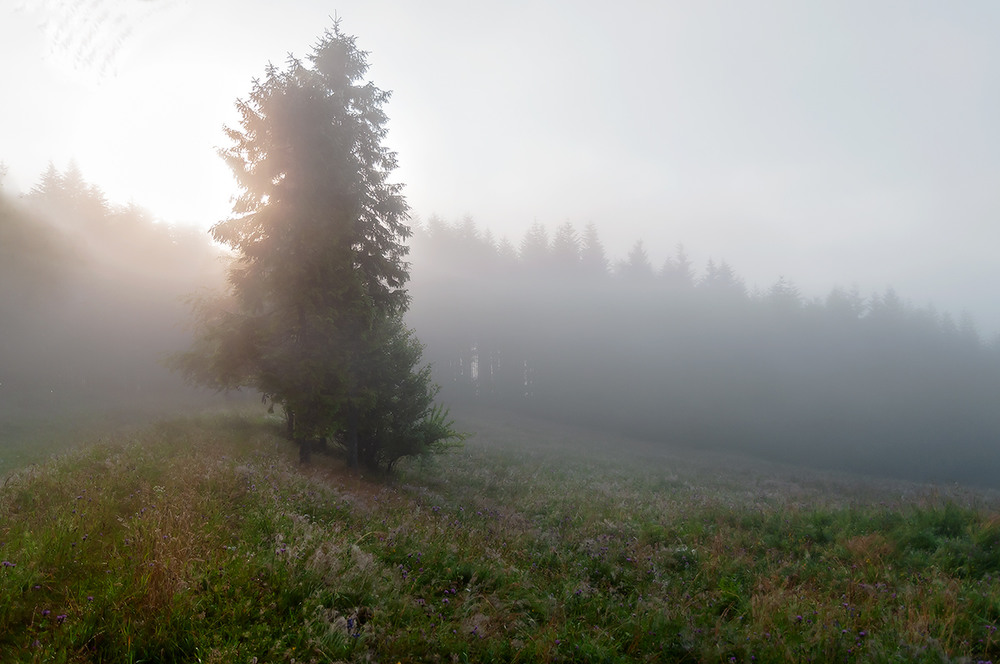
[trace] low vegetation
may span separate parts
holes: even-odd
[[[277,422],[230,415],[165,422],[137,434],[112,438],[7,475],[0,493],[0,648],[4,662],[157,662],[504,661],[892,662],[987,661],[1000,659],[1000,497],[994,494],[813,472],[724,455],[707,456],[481,412],[465,416],[459,425],[478,434],[451,455],[402,462],[392,478],[362,478],[327,457],[304,469]]]

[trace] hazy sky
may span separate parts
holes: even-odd
[[[682,241],[700,269],[708,258],[726,259],[750,286],[768,287],[783,274],[808,295],[825,295],[834,285],[857,285],[865,295],[892,285],[905,299],[955,313],[968,310],[989,335],[1000,330],[1000,262],[994,258],[1000,239],[1000,5],[992,0],[954,2],[909,0],[580,2],[477,2],[349,0],[0,0],[0,52],[5,62],[0,113],[0,159],[9,166],[8,187],[30,189],[50,159],[61,169],[74,156],[87,179],[100,185],[115,202],[134,200],[167,220],[209,225],[227,213],[234,185],[215,149],[227,145],[221,127],[235,122],[234,104],[269,61],[281,63],[289,52],[304,56],[335,15],[370,55],[372,81],[392,92],[388,144],[400,154],[399,176],[415,214],[457,220],[466,215],[516,242],[534,220],[553,228],[564,221],[595,223],[614,258],[641,237],[657,265]]]

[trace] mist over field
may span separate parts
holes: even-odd
[[[433,219],[416,225],[412,245],[409,324],[415,328],[446,405],[488,407],[695,449],[736,451],[794,463],[921,480],[996,485],[1000,469],[1000,357],[997,344],[983,339],[970,321],[930,307],[916,307],[891,288],[878,294],[835,287],[825,298],[804,298],[789,276],[764,289],[751,289],[726,261],[695,266],[681,245],[662,265],[653,265],[641,241],[624,257],[609,256],[595,227],[534,225],[516,246],[468,220],[453,224]],[[26,195],[0,197],[0,356],[2,363],[0,414],[6,423],[90,412],[159,411],[202,404],[213,394],[188,387],[164,367],[164,359],[190,345],[190,297],[221,293],[226,257],[202,232],[158,222],[137,206],[115,206],[73,166],[62,172],[52,166]]]
[[[222,255],[199,230],[162,224],[140,207],[111,205],[97,186],[87,182],[73,165],[62,172],[51,166],[32,190],[21,197],[0,190],[0,419],[7,422],[23,419],[55,419],[67,415],[150,410],[164,412],[180,404],[193,405],[207,397],[186,386],[163,366],[163,359],[190,344],[188,298],[206,290],[222,288]]]
[[[435,219],[418,230],[414,241],[411,321],[424,343],[447,402],[495,405],[515,411],[695,448],[742,451],[778,460],[938,482],[965,482],[996,485],[1000,466],[1000,346],[982,341],[973,324],[930,307],[917,308],[892,289],[870,294],[835,287],[824,298],[804,298],[789,277],[762,289],[750,289],[725,261],[694,266],[681,245],[663,265],[652,265],[641,241],[622,259],[607,257],[596,228],[561,224],[551,237],[542,225],[534,225],[517,246],[493,242],[489,233],[468,219],[453,226]]]
[[[610,7],[561,1],[505,4],[345,0],[332,17],[326,0],[85,0],[0,3],[0,48],[7,56],[0,133],[0,661],[322,662],[1000,662],[1000,312],[991,286],[998,278],[1000,4],[866,2],[628,2]]]
[[[487,13],[438,2],[423,8],[395,2],[345,3],[342,14],[371,54],[371,78],[386,94],[383,138],[413,217],[409,323],[423,344],[444,404],[493,408],[700,449],[733,450],[798,463],[941,482],[998,483],[1000,443],[998,311],[989,288],[996,275],[996,39],[1000,15],[990,2],[911,8],[853,2],[809,6],[777,0],[752,8],[717,4],[633,3],[617,13],[565,2]],[[79,3],[19,3],[0,9],[0,43],[21,66],[11,69],[4,132],[0,192],[0,417],[5,423],[70,414],[201,404],[208,398],[165,368],[165,359],[192,346],[190,299],[223,293],[227,261],[206,230],[233,212],[234,179],[217,153],[241,118],[235,102],[266,67],[304,49],[330,19],[327,3],[150,3],[89,0]],[[231,28],[235,11],[246,19],[239,31]]]

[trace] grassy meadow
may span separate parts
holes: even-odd
[[[786,662],[1000,662],[1000,496],[991,492],[927,486],[799,469],[735,456],[702,454],[483,411],[456,418],[474,436],[450,455],[403,463],[392,479],[350,474],[337,459],[319,457],[303,469],[277,422],[249,415],[217,415],[165,421],[145,429],[114,435],[4,475],[0,494],[0,662]]]

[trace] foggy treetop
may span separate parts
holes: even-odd
[[[580,228],[568,221],[551,230],[535,221],[516,245],[506,237],[498,239],[489,228],[481,228],[468,216],[458,223],[449,223],[437,217],[415,224],[414,253],[416,292],[424,281],[437,283],[450,277],[487,281],[526,280],[563,288],[587,290],[603,283],[626,291],[635,290],[647,294],[658,291],[665,295],[688,292],[702,300],[772,306],[789,315],[835,315],[854,320],[877,320],[885,315],[946,337],[961,337],[965,343],[985,344],[970,314],[962,311],[956,320],[952,312],[939,310],[932,304],[917,306],[890,286],[881,292],[863,294],[857,286],[836,286],[823,297],[805,297],[796,286],[794,275],[780,276],[772,285],[750,287],[725,259],[710,259],[702,266],[695,265],[683,243],[677,242],[664,262],[654,265],[644,240],[636,240],[624,258],[609,255],[594,223]],[[999,334],[987,343],[992,348],[1000,344]]]

